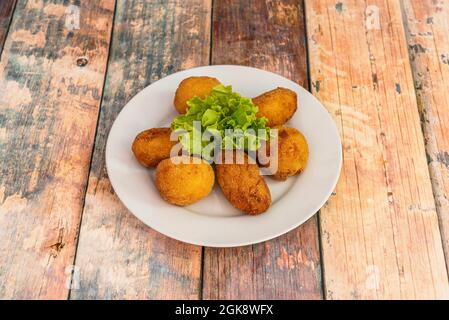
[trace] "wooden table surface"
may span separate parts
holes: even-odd
[[[449,298],[448,266],[449,258],[449,1],[443,0],[249,0],[64,0],[0,0],[0,298],[101,299],[266,299],[402,299]],[[150,83],[177,71],[208,64],[236,64],[253,66],[278,73],[308,88],[323,103],[338,125],[343,142],[344,160],[341,178],[332,197],[315,217],[290,233],[262,244],[230,249],[203,248],[175,241],[147,227],[124,208],[111,187],[105,168],[104,151],[108,132],[117,114],[134,95]]]

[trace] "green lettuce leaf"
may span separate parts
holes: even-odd
[[[192,98],[187,102],[188,108],[186,114],[176,117],[171,124],[171,128],[176,132],[183,132],[179,137],[184,149],[193,154],[199,154],[201,147],[208,145],[211,141],[202,141],[201,134],[207,130],[221,136],[223,149],[228,148],[241,149],[255,151],[260,147],[260,140],[268,140],[269,136],[269,128],[266,127],[267,119],[257,117],[258,108],[252,103],[251,99],[243,97],[239,94],[232,91],[232,86],[219,85],[214,87],[210,95],[203,99],[196,97]],[[242,132],[241,134],[233,137],[226,136],[226,129]],[[265,130],[265,135],[258,135],[258,130]],[[195,128],[195,121],[197,125]]]

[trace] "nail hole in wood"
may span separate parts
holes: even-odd
[[[88,64],[88,60],[87,57],[79,57],[76,62],[77,64],[77,66],[82,67],[86,66]]]

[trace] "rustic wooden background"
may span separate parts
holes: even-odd
[[[448,268],[449,250],[449,1],[443,0],[249,0],[27,0],[0,0],[0,298],[101,299],[169,299],[280,298],[311,299],[402,299],[449,298]],[[125,209],[113,192],[105,170],[104,150],[108,132],[116,116],[131,97],[154,81],[176,71],[207,64],[237,64],[254,66],[281,74],[308,88],[321,100],[338,124],[344,147],[344,164],[341,178],[333,196],[317,215],[301,227],[277,239],[256,245],[230,249],[201,248],[172,240],[146,227]]]

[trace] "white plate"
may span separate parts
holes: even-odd
[[[170,237],[192,244],[215,247],[231,247],[253,244],[277,237],[293,229],[308,220],[322,207],[333,191],[339,177],[342,161],[341,143],[336,125],[326,110],[317,99],[306,90],[290,80],[270,72],[248,67],[228,65],[200,67],[172,74],[148,86],[128,102],[116,119],[109,134],[106,149],[106,161],[109,178],[116,193],[127,208],[138,218],[148,226]],[[272,194],[273,206],[265,213],[258,216],[247,216],[234,209],[224,197],[217,185],[209,196],[196,204],[186,207],[179,207],[171,205],[162,200],[154,184],[154,170],[148,170],[139,165],[131,151],[132,142],[139,132],[154,127],[168,127],[177,114],[173,106],[174,93],[180,81],[187,77],[200,75],[215,77],[244,96],[253,97],[277,87],[285,87],[297,92],[299,106],[298,110],[288,125],[299,129],[307,138],[310,154],[308,165],[300,176],[291,178],[286,182],[277,182],[265,177]]]

